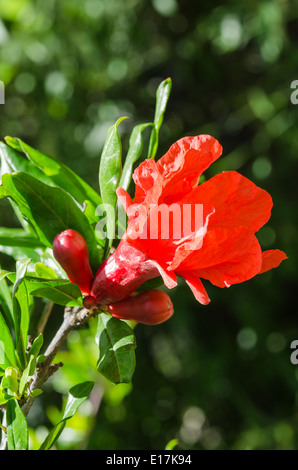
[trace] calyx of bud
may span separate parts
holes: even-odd
[[[84,308],[88,310],[92,310],[97,308],[98,304],[97,300],[92,296],[90,295],[86,295],[83,300],[83,304]]]

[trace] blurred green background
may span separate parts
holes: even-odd
[[[198,304],[184,282],[170,293],[175,307],[175,315],[166,323],[156,327],[137,325],[137,366],[132,385],[112,386],[96,373],[97,353],[92,334],[95,325],[73,333],[60,357],[65,366],[45,385],[45,393],[36,400],[30,414],[31,446],[36,448],[50,426],[57,421],[62,405],[61,394],[79,381],[95,379],[96,385],[90,399],[69,422],[57,445],[61,449],[164,449],[170,439],[178,438],[178,449],[298,449],[298,367],[290,362],[290,343],[298,337],[298,323],[296,309],[297,276],[296,261],[298,230],[297,192],[298,134],[297,130],[298,106],[291,103],[291,82],[298,79],[298,2],[285,0],[240,2],[229,0],[220,6],[215,1],[141,0],[0,0],[0,78],[6,86],[6,104],[0,106],[0,138],[9,135],[19,137],[36,148],[63,161],[98,190],[98,165],[108,126],[124,115],[131,117],[121,125],[124,151],[133,125],[153,119],[156,88],[161,81],[169,76],[173,79],[173,88],[160,137],[159,157],[181,136],[210,133],[220,141],[224,149],[223,156],[205,174],[206,178],[224,170],[237,170],[271,193],[274,203],[272,218],[258,234],[263,249],[280,248],[290,257],[277,269],[231,289],[219,289],[204,282],[212,302],[204,307]],[[1,201],[0,225],[14,227],[17,223],[6,201]],[[49,338],[62,320],[62,306],[53,312],[46,331]],[[3,254],[1,261],[3,267],[14,265],[14,260]]]

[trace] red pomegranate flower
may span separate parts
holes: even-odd
[[[161,275],[166,286],[171,288],[177,285],[177,276],[184,278],[199,302],[206,305],[210,300],[200,279],[205,279],[219,287],[227,287],[250,279],[256,275],[278,266],[286,257],[285,253],[279,250],[262,251],[255,234],[270,218],[272,205],[271,195],[235,171],[228,171],[217,175],[198,186],[200,175],[222,154],[222,148],[218,141],[209,135],[182,138],[170,147],[169,151],[158,161],[147,159],[135,170],[133,177],[136,187],[134,202],[123,188],[118,188],[117,195],[126,210],[128,217],[128,227],[117,249],[100,267],[93,282],[91,294],[102,304],[108,304],[122,300],[127,297],[146,281],[155,277]],[[161,228],[160,220],[168,222]]]

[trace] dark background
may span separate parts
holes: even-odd
[[[271,193],[274,205],[270,222],[257,234],[263,249],[280,248],[290,257],[278,268],[243,284],[221,289],[205,283],[211,302],[208,306],[199,306],[185,283],[170,292],[176,313],[166,324],[155,327],[137,325],[137,365],[132,385],[113,386],[96,374],[96,353],[92,332],[94,326],[73,334],[61,356],[64,366],[46,386],[46,393],[37,399],[30,415],[32,449],[36,448],[50,426],[58,420],[62,404],[60,394],[79,381],[94,379],[97,383],[90,400],[69,423],[59,442],[59,448],[112,449],[164,449],[170,439],[178,438],[178,449],[298,449],[297,367],[290,362],[292,340],[298,339],[296,263],[297,236],[298,105],[291,103],[291,82],[298,79],[297,1],[227,1],[223,4],[190,0],[59,0],[0,0],[0,78],[6,85],[6,104],[0,106],[0,139],[7,135],[18,136],[33,146],[65,163],[98,190],[98,165],[108,126],[124,115],[131,117],[121,125],[124,153],[132,126],[153,119],[156,87],[170,75],[174,84],[160,136],[159,158],[174,141],[186,135],[209,133],[223,144],[223,155],[205,174],[206,179],[223,170],[237,170]],[[6,201],[0,201],[0,224],[9,227],[17,224]],[[53,312],[47,331],[49,338],[62,319],[62,306]],[[14,260],[3,254],[1,258],[3,267],[14,266]]]

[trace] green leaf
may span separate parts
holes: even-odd
[[[52,247],[53,240],[57,234],[67,229],[73,229],[78,231],[85,239],[88,245],[91,266],[95,271],[98,267],[100,261],[95,234],[86,217],[66,191],[46,185],[28,174],[20,172],[12,175],[8,174],[3,176],[0,188],[0,199],[8,197],[14,200],[25,219],[30,221],[35,230],[40,241],[47,247]]]
[[[11,272],[6,270],[0,270],[0,280],[2,280],[6,278],[6,276],[7,278],[10,273],[11,275]]]
[[[31,355],[37,359],[38,355],[43,344],[43,335],[41,332],[34,340],[32,345],[28,353],[29,358]]]
[[[91,381],[87,381],[76,385],[69,390],[66,406],[63,415],[62,420],[66,420],[71,418],[75,413],[81,404],[86,401],[90,394],[95,383]]]
[[[66,425],[66,421],[62,421],[52,428],[52,429],[42,444],[39,450],[50,450],[53,446],[60,436]]]
[[[76,385],[69,390],[66,406],[61,421],[52,429],[47,437],[40,447],[40,450],[49,450],[55,443],[61,434],[66,424],[66,421],[72,417],[80,406],[80,405],[86,401],[89,396],[94,385],[94,382],[88,381]]]
[[[7,282],[5,278],[4,278],[0,280],[0,306],[3,314],[9,326],[12,328],[14,323],[13,322],[13,308],[11,292],[7,284]]]
[[[172,450],[178,445],[178,441],[177,439],[173,439],[171,440],[167,443],[167,444],[165,448],[165,450]]]
[[[41,278],[50,279],[57,279],[57,275],[55,271],[51,268],[40,262],[37,262],[34,267],[36,275]]]
[[[74,306],[82,306],[82,294],[80,288],[76,285],[67,280],[61,279],[42,279],[31,276],[26,276],[24,283],[25,283],[27,290],[28,294],[33,295],[31,296],[46,298],[55,303],[60,305],[73,307]],[[14,281],[15,275],[11,272],[8,277],[13,283]]]
[[[18,228],[8,228],[0,227],[0,250],[1,252],[13,257],[16,260],[26,257],[27,258],[31,258],[36,260],[40,259],[40,250],[45,248],[43,244],[39,241],[37,237],[34,237],[27,232],[26,230]]]
[[[107,214],[107,230],[106,251],[105,256],[107,256],[115,235],[115,216],[117,200],[116,191],[121,176],[122,162],[122,149],[121,140],[118,131],[118,125],[127,117],[121,117],[114,125],[109,128],[105,144],[101,156],[99,172],[99,184],[103,205],[105,206]]]
[[[17,393],[18,389],[18,370],[13,367],[7,367],[5,371],[5,376],[2,381],[1,385],[3,388],[7,388],[10,392],[15,393]]]
[[[66,166],[34,149],[17,138],[6,137],[6,140],[9,145],[0,142],[0,150],[1,174],[19,172],[24,172],[29,174],[44,183],[50,186],[61,187],[66,190],[69,194],[82,204],[88,204],[89,209],[87,215],[90,224],[97,224],[96,212],[96,208],[102,202],[99,194],[82,179]],[[25,156],[18,152],[26,153]]]
[[[16,277],[13,289],[13,296],[15,295],[19,287],[25,276],[29,265],[31,261],[32,260],[27,258],[25,259],[24,259],[17,261],[16,266]]]
[[[168,101],[172,86],[172,82],[171,78],[168,78],[162,82],[159,86],[156,93],[156,102],[154,122],[154,126],[151,135],[149,146],[148,158],[155,158],[156,153],[158,148],[159,138],[159,131],[161,127],[166,109]]]
[[[82,294],[80,289],[77,285],[65,280],[59,280],[55,281],[49,280],[42,280],[32,281],[27,278],[26,280],[26,284],[28,287],[31,295],[37,297],[45,298],[59,305],[67,306],[71,307],[78,306],[82,306]]]
[[[43,393],[44,392],[40,389],[34,389],[30,394],[30,396],[35,397],[36,397]]]
[[[27,289],[24,283],[24,278],[26,274],[28,266],[32,260],[28,259],[18,260],[16,264],[16,276],[13,288],[13,306],[14,328],[16,340],[16,349],[23,368],[26,366],[26,355],[25,353],[27,345],[27,335],[28,333],[30,316],[29,311],[29,302]]]
[[[2,177],[5,173],[12,173],[16,172],[21,171],[28,173],[43,182],[50,185],[55,185],[49,177],[48,177],[38,168],[25,157],[15,150],[6,145],[2,142],[0,142],[0,151],[1,173]]]
[[[131,382],[135,367],[135,353],[136,343],[133,331],[125,322],[103,313],[98,316],[98,326],[96,336],[96,340],[99,347],[100,354],[97,364],[98,371],[114,384]]]
[[[131,180],[133,170],[133,166],[137,161],[140,157],[143,149],[143,136],[142,134],[146,128],[153,126],[153,123],[146,123],[135,126],[132,132],[129,142],[129,147],[127,155],[124,164],[119,186],[123,188],[123,189],[127,191]]]
[[[28,450],[28,426],[27,421],[16,399],[13,399],[7,402],[7,434],[8,450]]]
[[[32,355],[31,355],[27,366],[24,370],[20,380],[19,387],[19,392],[20,396],[22,396],[24,392],[26,386],[32,377],[34,373],[36,365],[36,358]]]
[[[0,387],[0,406],[8,402],[8,401],[13,399],[14,397],[6,392],[7,391]]]
[[[1,334],[0,339],[0,366],[2,369],[6,369],[6,367],[12,366],[16,367],[16,361],[14,344],[8,327],[1,313],[0,314],[0,330]]]
[[[37,363],[41,363],[45,361],[46,360],[46,356],[43,354],[42,354],[38,356],[37,359]]]
[[[33,148],[18,138],[7,136],[5,139],[7,144],[17,150],[24,152],[28,159],[45,175],[58,186],[65,189],[70,194],[79,202],[83,203],[87,200],[91,202],[95,208],[102,202],[99,194],[74,172],[64,164],[52,158]]]

